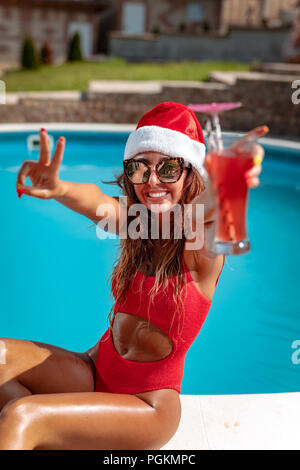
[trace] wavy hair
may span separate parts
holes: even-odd
[[[178,315],[177,333],[180,337],[179,323],[183,328],[183,302],[180,294],[186,280],[182,264],[182,258],[185,242],[184,226],[183,217],[179,219],[180,227],[177,222],[171,209],[170,216],[170,238],[163,241],[159,248],[160,252],[159,260],[156,270],[155,282],[150,292],[150,300],[148,308],[148,328],[150,320],[149,314],[150,304],[153,304],[158,291],[162,288],[162,293],[168,300],[168,290],[169,282],[174,288],[173,300],[176,307],[170,326],[169,333],[173,325],[176,317]],[[115,300],[108,316],[109,330],[112,330],[113,314],[117,303],[125,301],[127,290],[137,271],[142,271],[147,267],[151,267],[155,243],[149,235],[153,218],[149,209],[145,207],[147,221],[140,216],[140,231],[144,233],[148,228],[148,237],[135,239],[128,237],[120,240],[120,255],[113,265],[108,281],[112,295],[113,289],[115,294]],[[199,173],[194,167],[190,165],[181,197],[178,203],[182,215],[184,211],[184,204],[188,204],[205,189],[205,184]],[[105,184],[117,185],[122,191],[123,195],[127,196],[127,216],[128,226],[135,217],[128,215],[130,207],[134,204],[141,204],[135,193],[133,184],[129,180],[124,172],[118,176],[114,175],[116,179],[112,181],[101,181]],[[182,238],[174,238],[174,233],[178,233],[179,229]],[[145,281],[144,277],[139,290],[142,290]]]

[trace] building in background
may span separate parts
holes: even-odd
[[[55,62],[65,61],[70,36],[76,31],[80,34],[83,54],[85,58],[100,54],[118,54],[120,49],[116,46],[116,41],[111,39],[113,33],[117,33],[119,44],[122,37],[134,37],[137,41],[152,33],[166,35],[186,35],[185,48],[189,50],[188,42],[205,35],[219,37],[226,35],[226,31],[236,28],[253,29],[272,29],[292,23],[297,0],[130,0],[0,0],[0,63],[18,63],[24,38],[28,34],[33,38],[38,49],[46,39],[53,49]],[[214,41],[208,42],[207,48],[214,47]],[[158,55],[163,61],[165,57],[160,51]],[[143,53],[139,59],[143,59]]]
[[[296,0],[223,0],[222,11],[222,17],[221,22],[223,27],[225,28],[237,26],[252,27],[278,27],[283,26],[293,21],[294,11],[295,8],[300,2]]]
[[[195,32],[223,30],[232,27],[279,27],[290,16],[290,12],[297,3],[297,0],[178,0],[139,0],[135,1],[121,0],[112,0],[118,12],[116,29],[124,34],[141,34],[155,32],[169,33],[174,32]]]
[[[111,0],[117,12],[117,19],[116,30],[110,33],[109,46],[109,52],[113,55],[121,57],[131,61],[148,61],[217,60],[248,62],[254,61],[279,62],[285,59],[283,48],[300,0],[134,0]]]
[[[161,32],[165,33],[172,32],[198,32],[204,29],[212,29],[217,30],[220,26],[220,16],[222,8],[222,0],[201,0],[196,1],[176,0],[145,0],[135,1],[113,0],[118,9],[117,30],[125,34],[141,34],[155,32]]]
[[[84,57],[88,57],[97,51],[99,44],[99,29],[102,15],[109,7],[109,2],[94,0],[0,0],[0,63],[19,62],[24,37],[28,35],[32,37],[38,49],[46,39],[50,43],[54,53],[54,59],[59,62],[65,60],[69,38],[74,32],[79,32],[81,38],[82,50]]]

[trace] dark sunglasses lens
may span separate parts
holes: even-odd
[[[143,162],[139,162],[133,161],[126,165],[126,172],[127,176],[133,184],[139,184],[147,182],[149,175],[149,170],[147,166]]]
[[[175,160],[168,160],[170,161],[165,161],[162,165],[158,170],[159,178],[161,182],[176,182],[179,178],[181,171],[181,167],[179,161]]]
[[[168,183],[176,182],[179,178],[181,173],[181,167],[179,161],[175,160],[169,160],[162,162],[158,168],[158,176],[160,181]],[[126,174],[130,181],[134,184],[139,184],[146,183],[149,177],[150,171],[146,164],[143,162],[132,161],[126,165]]]

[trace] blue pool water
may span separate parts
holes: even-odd
[[[243,256],[228,257],[215,294],[210,312],[201,332],[187,354],[182,390],[182,394],[222,394],[287,392],[300,391],[300,375],[299,232],[300,182],[300,155],[295,151],[267,146],[260,187],[250,191],[248,233],[253,246],[251,252]],[[112,303],[107,284],[108,275],[118,250],[118,239],[99,240],[96,236],[95,226],[87,219],[54,201],[45,201],[25,196],[18,200],[15,190],[16,173],[24,159],[37,159],[37,154],[28,155],[26,139],[30,132],[0,133],[0,175],[2,228],[0,236],[1,244],[0,304],[1,318],[0,336],[34,340],[53,344],[76,351],[83,351],[95,344],[106,328],[106,319]],[[122,169],[122,155],[128,133],[64,132],[51,132],[55,140],[62,134],[66,137],[67,143],[60,179],[78,182],[91,182],[97,184],[110,195],[120,195],[118,187],[102,184],[101,180],[109,180]]]

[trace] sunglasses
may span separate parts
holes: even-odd
[[[183,172],[185,166],[184,163],[184,159],[180,157],[175,158],[171,157],[163,160],[155,165],[155,171],[158,178],[160,182],[165,183],[173,183],[177,182],[180,178]],[[133,159],[130,159],[123,161],[124,171],[129,180],[134,184],[145,184],[149,179],[151,172],[151,165],[149,165],[148,161],[144,159],[135,160]]]

